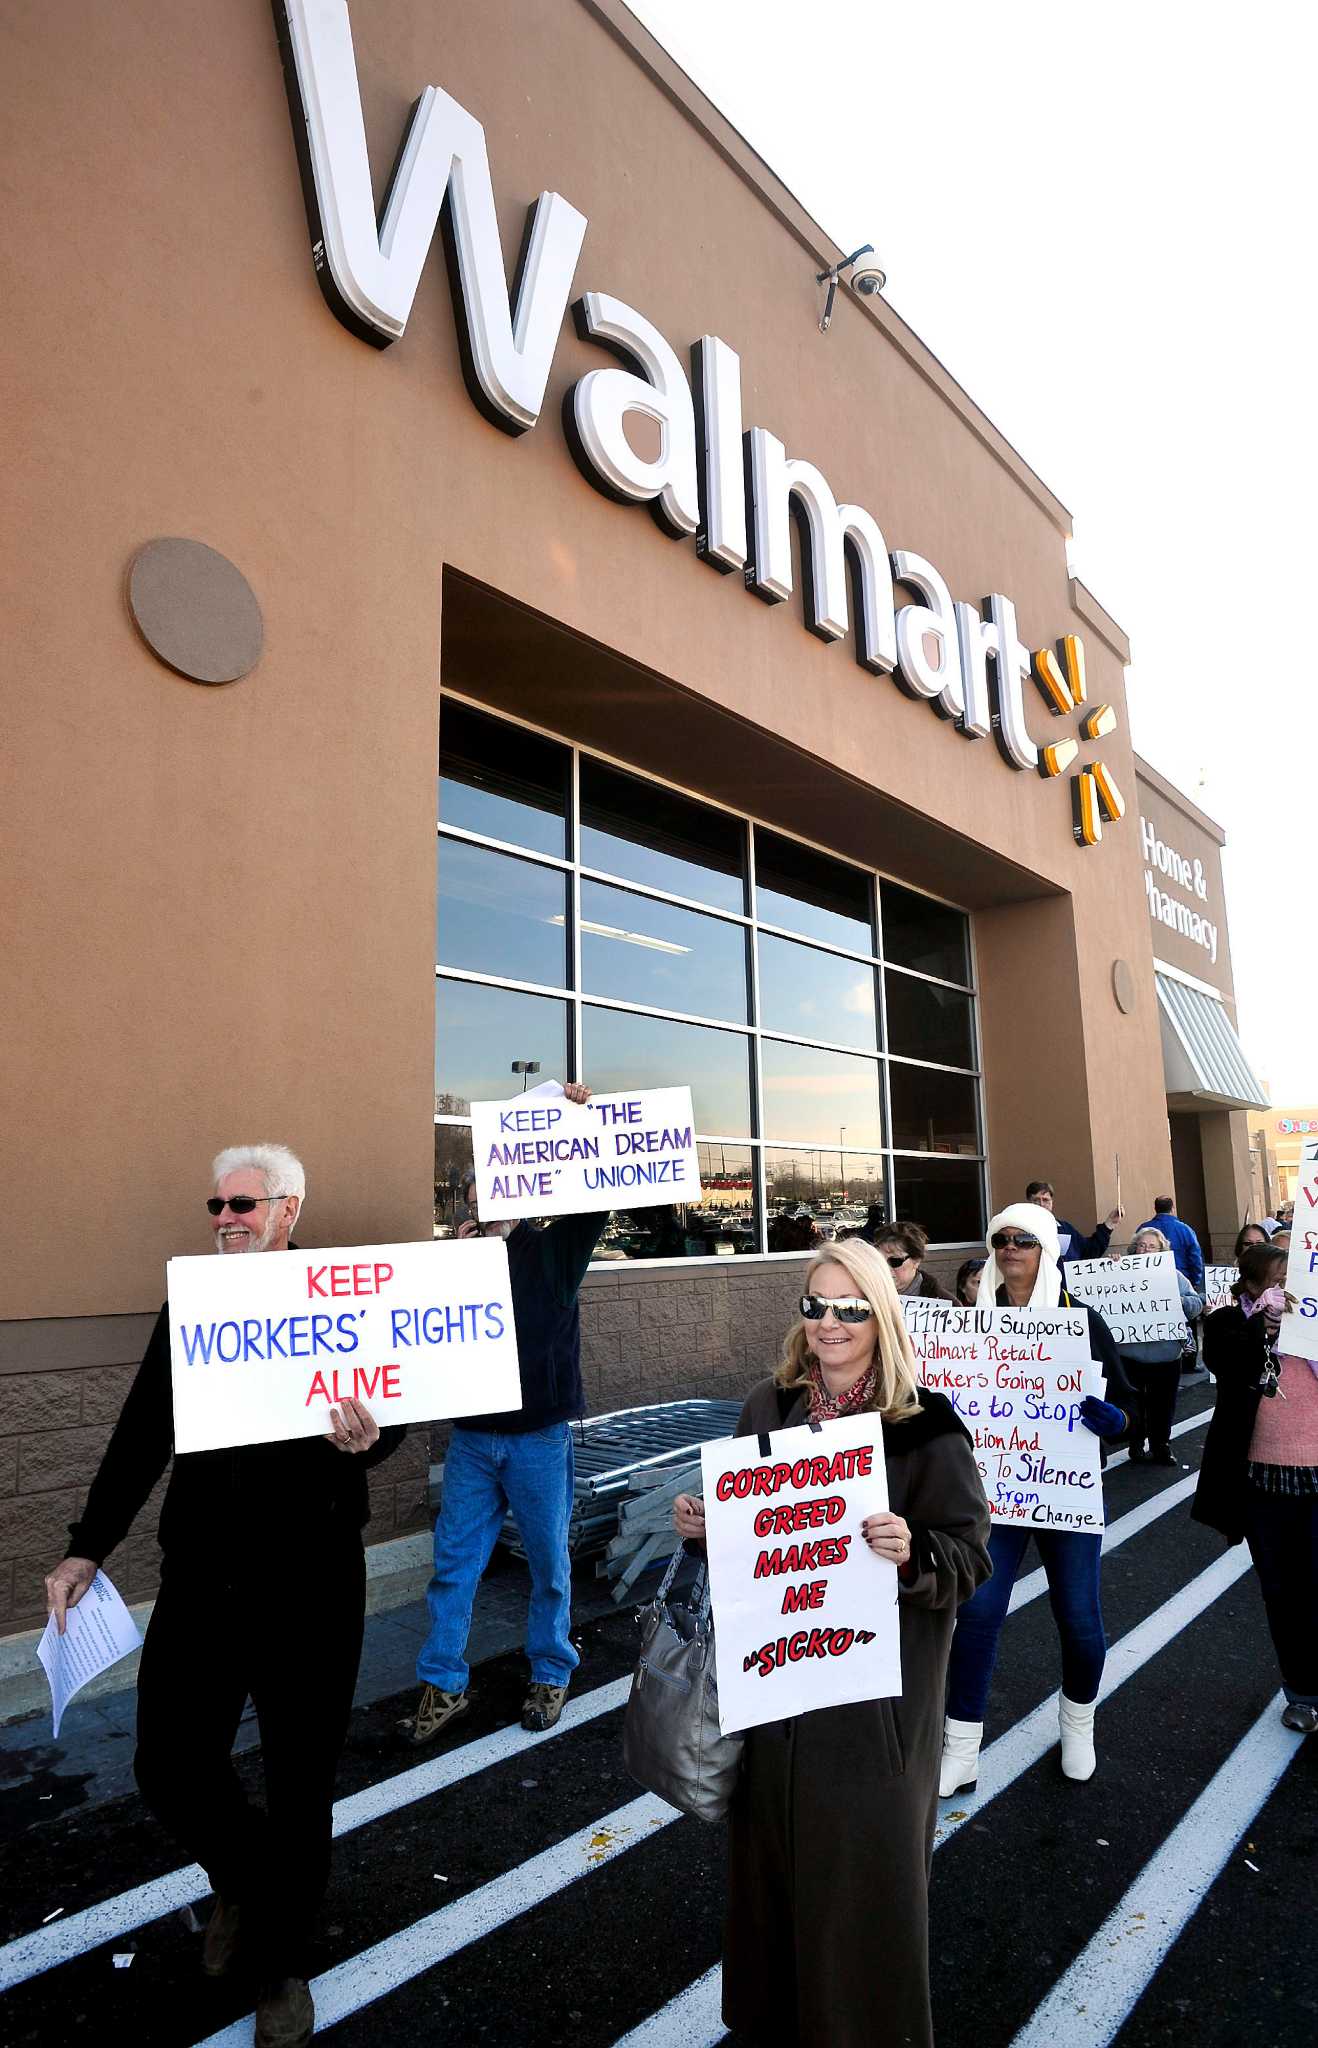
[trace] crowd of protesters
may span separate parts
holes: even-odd
[[[747,2040],[798,2038],[767,1955],[788,1965],[800,2010],[826,2008],[829,2045],[930,2041],[927,1885],[937,1798],[974,1786],[1001,1630],[1031,1540],[1047,1578],[1059,1642],[1058,1726],[1062,1775],[1083,1782],[1097,1769],[1093,1719],[1104,1666],[1100,1534],[991,1524],[969,1434],[945,1398],[921,1386],[901,1299],[949,1297],[927,1265],[928,1232],[873,1206],[864,1226],[825,1243],[809,1217],[792,1217],[770,1248],[810,1255],[777,1372],[748,1391],[738,1435],[870,1412],[882,1423],[890,1508],[865,1520],[862,1540],[897,1567],[903,1697],[822,1710],[751,1731],[731,1818],[724,2016]],[[300,2048],[315,2028],[308,1954],[329,1871],[334,1775],[348,1722],[363,1633],[366,1469],[394,1451],[403,1434],[346,1397],[330,1410],[327,1436],[175,1456],[161,1515],[162,1576],[141,1661],[136,1775],[145,1801],[209,1876],[215,1897],[201,1946],[204,1972],[256,1974],[256,2048]],[[960,1263],[954,1300],[975,1307],[1082,1308],[1103,1392],[1082,1399],[1079,1424],[1138,1463],[1169,1464],[1179,1378],[1201,1347],[1217,1392],[1192,1513],[1234,1542],[1248,1542],[1281,1672],[1290,1729],[1318,1731],[1318,1365],[1279,1351],[1290,1211],[1240,1228],[1230,1300],[1205,1312],[1203,1249],[1165,1196],[1125,1248],[1173,1255],[1186,1333],[1172,1342],[1118,1346],[1100,1314],[1067,1291],[1067,1262],[1107,1255],[1123,1213],[1118,1206],[1087,1235],[1056,1215],[1053,1186],[1038,1180],[990,1221],[982,1251]],[[545,1733],[559,1720],[578,1657],[570,1635],[571,1422],[583,1414],[578,1294],[607,1215],[483,1225],[469,1173],[458,1237],[505,1237],[524,1395],[520,1411],[462,1419],[449,1446],[410,1742],[436,1744],[468,1710],[466,1646],[475,1592],[508,1511],[518,1525],[531,1569],[523,1728]],[[63,1560],[46,1581],[59,1629],[138,1514],[173,1455],[168,1316],[163,1308]],[[307,1192],[302,1162],[280,1145],[230,1147],[214,1160],[207,1206],[218,1253],[289,1250]],[[232,1767],[231,1749],[249,1696],[259,1721],[267,1803],[253,1807]],[[299,1629],[270,1595],[271,1566],[314,1556],[316,1572],[298,1572]],[[705,1529],[700,1498],[681,1495],[674,1514],[678,1536],[699,1544]],[[307,1637],[317,1644],[313,1711],[307,1711]],[[791,1844],[817,1844],[808,1870]],[[875,1912],[895,1940],[871,1940]]]

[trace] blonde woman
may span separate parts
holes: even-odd
[[[730,1822],[728,1903],[724,1945],[723,2018],[740,2040],[866,2048],[932,2043],[928,1970],[928,1874],[937,1798],[946,1671],[956,1609],[988,1575],[988,1512],[969,1437],[944,1397],[920,1388],[893,1278],[883,1256],[860,1238],[836,1243],[806,1269],[803,1295],[776,1374],[751,1389],[736,1433],[759,1434],[866,1412],[882,1425],[890,1509],[866,1518],[855,1533],[898,1568],[903,1693],[901,1697],[823,1709],[749,1731]],[[684,1539],[703,1540],[706,1519],[699,1498],[684,1494],[675,1505],[675,1525]]]

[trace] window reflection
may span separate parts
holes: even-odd
[[[806,1144],[877,1147],[882,1141],[878,1060],[765,1039],[761,1041],[764,1137]]]
[[[874,969],[868,965],[763,932],[758,936],[760,1023],[765,1028],[875,1050],[878,1040]]]
[[[888,1044],[891,1052],[941,1064],[968,1068],[974,1065],[973,1034],[970,996],[940,984],[921,981],[893,969],[885,974]]]
[[[697,1146],[702,1192],[701,1202],[634,1210],[617,1209],[605,1231],[594,1256],[606,1260],[721,1256],[730,1257],[759,1250],[755,1213],[753,1158],[750,1148],[703,1142]]]
[[[888,1220],[885,1164],[881,1154],[842,1153],[824,1148],[765,1148],[766,1212],[769,1250],[799,1250],[860,1232],[869,1223]]]
[[[979,1152],[975,1083],[970,1077],[904,1064],[895,1060],[890,1063],[890,1087],[893,1142],[895,1149],[974,1154]]]
[[[590,994],[733,1021],[747,1020],[746,932],[745,927],[583,879],[581,891],[581,953],[583,990]]]
[[[506,722],[485,716],[445,697],[440,707],[439,821],[565,858],[570,755],[567,749]]]
[[[931,975],[965,984],[970,982],[968,918],[962,913],[884,879],[879,886],[884,960]]]
[[[568,1079],[567,1004],[561,1000],[439,977],[436,986],[435,1114],[467,1114],[472,1100],[502,1100],[517,1092],[520,1084],[510,1070],[513,1060],[539,1061],[540,1073],[533,1080]]]
[[[758,827],[755,840],[757,915],[766,922],[866,954],[873,953],[871,879],[867,874]]]
[[[583,756],[580,766],[580,857],[583,864],[720,909],[744,912],[745,828],[741,821],[696,803],[661,786],[617,771]]]
[[[899,1158],[894,1160],[894,1211],[904,1219],[919,1222],[933,1243],[984,1243],[983,1166],[977,1161],[954,1159],[915,1160]]]
[[[438,843],[438,905],[437,958],[440,965],[554,986],[567,984],[566,879],[564,872],[442,836]]]
[[[751,1134],[749,1039],[743,1034],[585,1004],[583,1008],[583,1077],[596,1093],[690,1085],[697,1130],[735,1137]]]

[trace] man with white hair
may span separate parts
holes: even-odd
[[[334,1773],[345,1736],[361,1648],[364,1614],[363,1527],[369,1516],[366,1468],[391,1454],[405,1434],[402,1425],[381,1430],[363,1404],[347,1398],[331,1409],[329,1435],[175,1456],[160,1518],[161,1584],[146,1635],[138,1681],[137,1781],[148,1807],[206,1871],[216,1895],[201,1953],[204,1973],[217,1978],[242,1964],[258,1981],[256,2048],[302,2048],[314,2030],[308,1948],[329,1872]],[[62,1563],[46,1579],[48,1604],[59,1628],[137,1516],[174,1452],[168,1313],[161,1312]],[[227,1148],[214,1161],[208,1209],[216,1252],[224,1256],[286,1250],[305,1197],[304,1167],[285,1146],[262,1144]],[[249,1695],[258,1715],[265,1775],[266,1810],[250,1805],[232,1768],[231,1748]]]

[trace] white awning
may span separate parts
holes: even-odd
[[[1186,1097],[1232,1109],[1267,1108],[1268,1100],[1250,1066],[1222,1001],[1169,975],[1154,970],[1159,1007],[1166,1091],[1169,1097]]]

